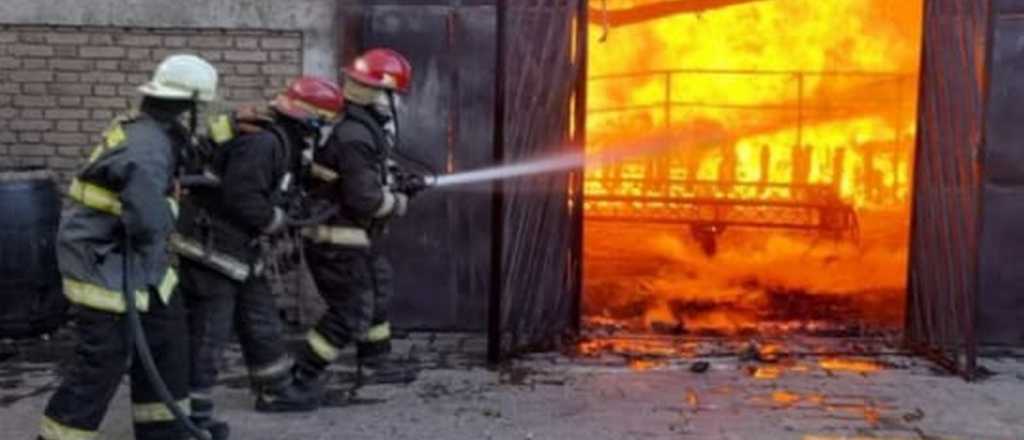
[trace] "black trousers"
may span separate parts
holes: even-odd
[[[374,249],[354,248],[323,244],[312,244],[306,247],[310,269],[318,290],[329,307],[307,338],[309,353],[319,358],[321,364],[329,363],[337,357],[337,352],[351,342],[358,343],[359,356],[363,357],[383,354],[390,351],[390,330],[389,315],[391,302],[394,292],[394,276],[392,267],[388,260]]]
[[[266,277],[255,277],[244,283],[240,283],[192,261],[182,261],[180,290],[183,294],[189,314],[191,342],[191,375],[189,380],[193,399],[193,409],[200,413],[205,410],[202,400],[209,400],[209,393],[216,383],[223,351],[230,338],[232,329],[236,330],[251,379],[255,384],[274,381],[283,376],[289,375],[292,363],[286,352],[283,339],[283,326],[274,297]],[[194,414],[200,418],[206,414]],[[212,401],[208,410],[212,411]]]
[[[128,336],[129,327],[125,315],[99,311],[82,307],[78,312],[77,345],[74,357],[60,386],[48,403],[42,424],[41,437],[48,440],[82,437],[97,431],[118,388],[125,373],[130,373],[135,438],[141,440],[182,440],[186,434],[184,429],[160,400],[149,381]],[[187,413],[188,379],[188,330],[181,295],[173,295],[166,306],[157,295],[151,295],[149,312],[141,313],[141,321],[157,367],[172,395]]]

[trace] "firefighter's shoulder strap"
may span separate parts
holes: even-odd
[[[218,146],[225,147],[238,137],[249,134],[255,134],[266,131],[274,135],[277,141],[274,156],[275,167],[278,174],[283,174],[291,160],[290,154],[292,150],[291,139],[282,127],[276,123],[268,108],[243,107],[232,113],[215,115],[208,120],[210,138]],[[225,150],[220,147],[218,152]]]
[[[357,106],[348,106],[346,109],[346,121],[342,122],[342,129],[349,128],[354,131],[361,127],[370,134],[374,151],[370,152],[377,158],[386,155],[387,151],[387,138],[381,125],[368,111]],[[345,128],[345,124],[350,121],[355,122],[355,125],[349,124]],[[357,135],[355,137],[363,137]]]
[[[88,159],[88,163],[92,164],[108,153],[118,150],[125,146],[128,139],[127,132],[125,126],[142,119],[144,115],[136,110],[129,113],[115,117],[102,134],[102,139],[93,149]]]
[[[336,126],[332,136],[344,142],[356,141],[356,143],[368,145],[370,149],[363,152],[369,160],[382,165],[387,161],[386,137],[382,127],[366,110],[355,106],[348,106],[345,111],[345,118]],[[338,180],[340,175],[329,167],[314,162],[311,169],[311,175],[316,179],[330,183]]]

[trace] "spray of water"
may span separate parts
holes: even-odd
[[[608,165],[634,158],[659,154],[672,150],[721,144],[729,138],[724,132],[703,130],[698,133],[686,131],[674,130],[673,131],[640,138],[627,145],[619,145],[608,147],[597,153],[587,154],[576,151],[538,158],[521,162],[438,176],[432,185],[436,187],[451,187],[558,172],[587,167],[596,167]]]

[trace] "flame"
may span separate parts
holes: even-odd
[[[772,343],[768,343],[759,347],[758,352],[759,357],[762,361],[769,362],[774,362],[779,360],[785,353],[785,351],[781,345]]]
[[[597,232],[588,223],[585,311],[605,314],[639,298],[651,297],[637,324],[646,328],[676,324],[688,331],[737,334],[760,329],[763,311],[772,303],[769,289],[801,290],[824,295],[857,295],[876,315],[867,319],[900,326],[906,273],[912,152],[915,136],[917,77],[921,39],[922,1],[854,0],[765,0],[747,2],[721,2],[724,6],[699,13],[677,13],[604,28],[596,17],[590,24],[590,75],[588,91],[587,152],[598,152],[665,128],[710,135],[728,134],[718,143],[586,170],[586,195],[620,194],[655,196],[679,195],[766,200],[790,200],[798,195],[793,185],[820,185],[858,212],[861,241],[822,246],[805,236],[758,230],[731,230],[721,236],[718,255],[711,261],[691,241],[677,232],[661,235],[647,227],[634,234]],[[680,186],[644,186],[664,179],[718,181],[707,194]],[[658,262],[661,269],[645,273],[624,273],[623,255]],[[607,0],[608,9],[618,13],[651,4],[640,0]],[[693,313],[672,304],[697,302],[730,306]],[[804,319],[783,329],[814,327],[817,323]],[[633,204],[641,209],[658,209],[657,204]],[[640,179],[623,183],[618,178]]]
[[[591,149],[599,150],[603,146],[664,126],[727,130],[733,141],[706,151],[684,151],[669,158],[671,172],[685,177],[715,180],[791,182],[794,170],[793,147],[805,146],[811,148],[810,161],[803,173],[808,183],[836,184],[842,196],[860,207],[887,202],[872,196],[880,189],[889,190],[901,205],[905,200],[909,174],[909,148],[914,139],[918,59],[922,12],[921,1],[893,2],[882,0],[766,0],[693,14],[679,14],[612,29],[605,40],[602,27],[591,24],[590,39],[591,56],[587,130]],[[634,1],[608,0],[609,9],[637,6]],[[765,145],[772,151],[768,158],[760,152]],[[592,169],[591,177],[600,177],[600,171]],[[685,166],[696,159],[696,166]]]
[[[801,395],[791,392],[784,390],[777,390],[772,393],[772,400],[776,403],[783,407],[789,407],[801,401],[802,399]]]
[[[661,367],[665,365],[664,361],[653,360],[643,359],[634,359],[629,362],[629,368],[635,371],[646,371],[654,369]]]
[[[694,409],[698,409],[700,405],[699,399],[696,391],[691,388],[687,388],[686,399],[689,406]]]
[[[782,372],[782,368],[775,366],[761,366],[753,369],[752,375],[755,379],[762,380],[773,380],[779,378]]]
[[[652,340],[621,338],[601,338],[582,341],[576,345],[576,352],[583,356],[596,356],[604,354],[610,354],[621,355],[629,357],[658,358],[694,357],[697,342],[687,342],[677,343],[673,341]]]
[[[842,358],[836,358],[832,357],[819,360],[819,366],[825,370],[858,373],[864,374],[875,373],[882,370],[882,365],[875,361],[864,359]]]

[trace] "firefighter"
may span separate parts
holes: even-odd
[[[408,93],[411,80],[411,65],[400,53],[386,49],[373,49],[357,58],[344,72],[346,79],[343,88],[346,105],[342,120],[334,128],[324,147],[317,153],[313,175],[312,198],[331,202],[340,211],[325,225],[305,229],[307,258],[317,287],[329,308],[308,334],[306,342],[298,352],[295,373],[301,384],[317,389],[321,383],[322,373],[348,344],[356,343],[359,378],[364,382],[407,382],[415,379],[416,371],[391,356],[391,331],[388,313],[394,287],[392,267],[376,246],[389,220],[405,214],[409,199],[417,189],[399,184],[400,171],[392,162],[398,95]]]
[[[258,245],[286,229],[286,205],[301,170],[302,154],[317,144],[321,128],[336,118],[343,101],[340,88],[334,82],[314,77],[302,77],[295,80],[264,110],[237,112],[234,118],[218,117],[209,125],[217,146],[209,171],[220,179],[219,188],[193,190],[183,203],[178,235],[172,238],[172,247],[181,256],[182,288],[190,318],[191,342],[191,416],[198,426],[218,427],[225,424],[214,420],[211,393],[217,378],[217,365],[233,326],[238,335],[251,382],[256,393],[255,410],[268,412],[309,411],[319,406],[315,396],[299,391],[292,383],[292,361],[284,348],[282,323],[266,276],[261,271],[266,247]]]
[[[41,424],[40,438],[50,440],[94,438],[125,372],[130,372],[132,409],[136,439],[156,440],[185,438],[184,424],[178,423],[147,375],[133,347],[135,333],[126,325],[127,293],[131,293],[157,367],[172,397],[187,411],[188,381],[187,369],[188,329],[181,297],[173,294],[178,277],[170,265],[166,242],[173,229],[177,207],[172,195],[174,172],[180,155],[191,140],[190,128],[183,126],[179,118],[190,111],[194,120],[199,104],[215,100],[218,75],[216,69],[203,59],[190,55],[172,55],[159,64],[150,82],[138,87],[143,97],[137,111],[114,120],[73,182],[67,195],[75,202],[63,217],[58,239],[58,258],[65,294],[77,308],[77,349],[60,386],[48,402]]]

